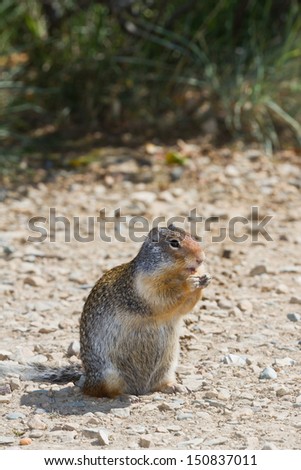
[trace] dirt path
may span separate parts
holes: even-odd
[[[61,223],[51,232],[56,242],[31,243],[25,240],[40,233],[27,230],[28,219],[35,216],[49,218],[49,209],[54,207],[56,216],[79,217],[82,237],[88,229],[87,216],[95,218],[103,207],[110,216],[119,208],[128,221],[121,225],[121,235],[128,236],[128,225],[131,216],[144,216],[150,221],[157,217],[187,216],[193,208],[203,217],[218,216],[220,221],[211,224],[212,231],[205,236],[208,270],[215,278],[206,292],[206,297],[184,321],[178,378],[188,389],[187,393],[175,395],[154,394],[142,397],[128,397],[114,400],[86,398],[74,384],[62,386],[21,382],[16,377],[5,381],[1,396],[0,443],[2,448],[18,447],[21,436],[32,438],[31,449],[95,449],[102,442],[108,448],[131,449],[142,447],[156,448],[209,449],[301,449],[301,376],[300,372],[301,322],[301,208],[300,199],[301,174],[297,156],[288,151],[270,158],[256,150],[234,151],[205,148],[193,142],[188,144],[180,143],[182,153],[187,155],[187,166],[169,167],[164,162],[164,149],[149,146],[136,158],[131,159],[128,150],[120,150],[117,154],[109,151],[101,169],[95,163],[85,175],[60,174],[54,182],[10,192],[0,208],[2,225],[0,240],[4,252],[0,258],[0,301],[2,306],[0,314],[0,360],[29,361],[60,363],[79,361],[76,356],[66,357],[70,343],[74,341],[72,352],[77,353],[78,323],[83,302],[93,284],[104,271],[131,258],[137,252],[139,244],[129,240],[123,243],[114,239],[109,243],[100,240],[97,233],[94,241],[82,243],[75,240],[72,226],[70,243],[66,243]],[[221,227],[229,227],[229,220],[236,215],[250,219],[251,206],[259,206],[259,216],[274,215],[266,228],[273,241],[267,241],[259,234],[256,243],[256,227],[241,221],[235,225],[235,235],[248,234],[245,243],[236,243],[228,237],[223,241],[213,243],[212,236],[218,237]],[[273,378],[260,380],[260,375],[267,366]],[[113,227],[107,225],[107,234],[113,235]],[[101,438],[97,430],[101,428],[107,432]]]

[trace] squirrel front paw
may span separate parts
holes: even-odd
[[[213,278],[209,275],[211,274],[205,274],[201,276],[195,275],[193,275],[189,276],[188,281],[192,290],[198,289],[199,288],[203,288],[207,287],[210,283],[212,279]]]

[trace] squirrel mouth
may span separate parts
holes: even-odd
[[[195,274],[197,270],[195,267],[188,267],[187,270],[190,274]]]

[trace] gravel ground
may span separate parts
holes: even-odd
[[[202,302],[184,319],[181,340],[181,356],[178,369],[178,380],[187,388],[187,392],[170,395],[158,393],[138,397],[130,396],[113,399],[95,399],[83,396],[79,387],[73,384],[65,386],[21,382],[17,376],[0,382],[0,448],[56,449],[135,449],[140,448],[173,449],[301,449],[301,386],[300,363],[301,330],[301,251],[300,158],[292,151],[284,151],[271,157],[255,149],[216,149],[197,141],[179,142],[175,149],[188,158],[185,166],[167,166],[164,157],[172,150],[150,144],[132,153],[126,149],[105,149],[101,167],[94,162],[84,174],[60,172],[53,181],[9,191],[0,207],[2,226],[0,237],[0,296],[2,308],[0,314],[0,360],[64,364],[78,361],[78,323],[84,300],[95,281],[108,269],[132,258],[141,244],[128,238],[130,216],[144,216],[151,222],[156,217],[187,216],[194,207],[205,218],[212,216],[220,218],[211,225],[211,232],[202,233],[203,224],[198,225],[207,256],[208,271],[214,276]],[[110,216],[119,207],[127,222],[121,224],[121,233],[127,239],[124,243],[113,238],[110,243],[100,240],[96,222],[94,241],[83,243],[74,239],[73,222],[70,242],[65,242],[62,223],[50,232],[55,242],[48,239],[41,243],[29,243],[28,236],[37,237],[39,233],[28,230],[28,220],[35,216],[49,218],[49,208],[55,208],[56,216],[79,217],[81,236],[93,235],[93,227],[88,225],[87,217],[95,218],[103,207]],[[259,206],[259,217],[274,216],[265,227],[273,241],[266,241],[253,224],[236,224],[235,236],[248,235],[243,243],[234,243],[230,225],[226,239],[219,242],[213,240],[235,215],[249,218],[253,206]],[[113,236],[113,227],[107,225],[107,234]],[[49,229],[49,219],[44,226]]]

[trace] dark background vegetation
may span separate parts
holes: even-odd
[[[2,145],[1,166],[18,159],[22,152],[36,152],[39,145],[50,150],[54,146],[64,145],[77,137],[93,133],[115,138],[126,133],[147,137],[158,134],[163,138],[171,133],[217,131],[219,138],[228,139],[242,138],[246,141],[259,142],[270,150],[286,146],[297,147],[301,141],[301,2],[297,0],[113,0],[103,1],[75,0],[2,0],[0,4],[0,120],[0,134]]]

